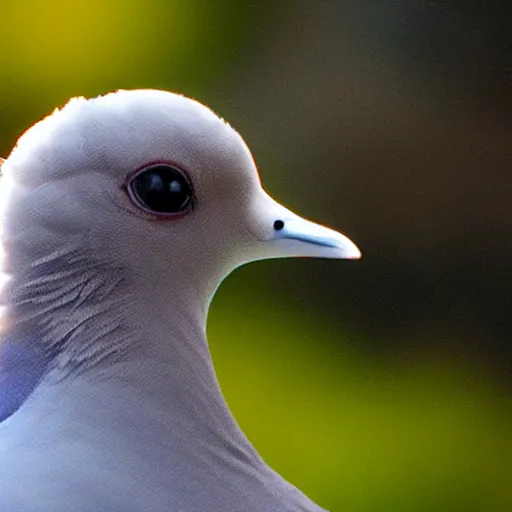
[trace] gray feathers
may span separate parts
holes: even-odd
[[[3,338],[0,344],[0,511],[4,512],[65,512],[72,511],[119,512],[320,512],[320,508],[266,465],[234,420],[219,388],[206,338],[206,318],[211,299],[222,280],[238,266],[258,259],[295,256],[358,258],[361,252],[346,236],[303,219],[277,203],[262,188],[253,158],[241,137],[207,108],[190,99],[162,91],[123,91],[91,100],[77,99],[28,130],[3,166],[0,194],[2,241],[5,252],[1,270],[8,277],[1,294],[5,317]],[[127,192],[135,173],[156,162],[180,170],[191,184],[193,208],[166,217],[140,207]]]

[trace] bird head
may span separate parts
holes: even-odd
[[[51,295],[53,279],[79,280],[84,289],[88,287],[86,276],[119,272],[140,289],[160,290],[163,297],[189,289],[204,297],[207,304],[221,280],[236,267],[254,260],[291,256],[357,259],[360,251],[347,237],[335,231],[303,219],[272,199],[263,189],[251,153],[238,133],[208,108],[193,100],[163,90],[118,91],[92,100],[78,98],[32,127],[24,134],[3,166],[3,235],[6,252],[6,271],[14,276],[26,276],[21,281],[35,286],[32,293]],[[57,297],[61,301],[72,300],[72,292],[68,297]],[[68,285],[77,295],[80,287]]]

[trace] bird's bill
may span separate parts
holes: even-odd
[[[357,246],[346,236],[336,231],[294,215],[293,217],[285,222],[283,228],[275,232],[275,240],[282,240],[286,245],[286,241],[295,241],[301,243],[296,249],[304,253],[297,256],[320,256],[319,251],[323,257],[327,257],[345,259],[357,259],[361,258],[361,253]]]
[[[344,259],[361,259],[361,253],[357,246],[345,235],[334,230],[302,218],[278,203],[267,195],[261,198],[260,211],[264,212],[260,220],[265,226],[264,235],[258,238],[265,243],[263,258],[284,257],[314,257]]]

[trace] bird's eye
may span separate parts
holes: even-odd
[[[142,208],[153,213],[164,214],[170,214],[182,212],[190,205],[192,198],[192,189],[188,179],[184,176],[183,172],[172,166],[163,164],[158,164],[146,168],[136,174],[128,184],[128,190],[132,199]]]

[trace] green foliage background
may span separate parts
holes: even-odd
[[[510,391],[509,265],[510,201],[505,198],[510,160],[509,99],[505,3],[480,11],[470,3],[321,1],[271,2],[129,0],[23,1],[2,3],[0,59],[0,154],[6,156],[18,137],[31,124],[73,96],[93,96],[120,88],[160,88],[181,92],[211,106],[243,134],[252,149],[268,192],[298,212],[347,232],[363,250],[362,262],[304,261],[270,261],[239,269],[221,288],[210,313],[209,338],[219,378],[233,412],[265,460],[329,511],[512,511],[512,407]]]

